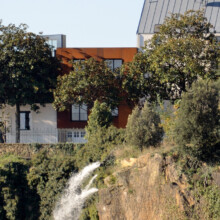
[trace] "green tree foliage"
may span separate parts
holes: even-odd
[[[173,99],[175,94],[177,97],[181,92],[186,90],[186,85],[191,86],[192,83],[199,78],[203,78],[216,79],[216,71],[218,63],[219,51],[219,46],[215,37],[211,31],[213,27],[207,20],[204,16],[204,11],[188,11],[183,14],[172,14],[171,17],[166,19],[164,23],[160,26],[159,33],[156,33],[151,40],[146,43],[144,50],[150,64],[150,68],[155,77],[159,79],[161,83],[167,85],[167,91]]]
[[[52,215],[52,212],[54,208],[55,204],[59,197],[61,192],[63,189],[71,173],[76,170],[74,164],[74,158],[61,153],[51,156],[47,155],[46,151],[42,151],[34,157],[32,161],[32,165],[30,171],[27,176],[28,181],[31,189],[36,191],[40,198],[38,202],[40,215],[39,220],[49,220]]]
[[[28,185],[27,176],[29,165],[25,161],[13,156],[7,156],[1,157],[0,172],[0,219],[11,220],[23,220],[38,219],[39,214],[38,211],[38,206],[36,202],[39,198],[35,191],[30,189]]]
[[[163,135],[164,134],[163,129],[161,126],[160,117],[147,102],[145,102],[145,104],[141,111],[137,105],[134,109],[131,115],[129,115],[128,122],[126,128],[125,141],[129,144],[137,147],[141,150],[143,150],[143,148],[152,146],[156,146],[162,141]]]
[[[89,136],[94,133],[96,133],[97,129],[101,127],[103,127],[108,128],[112,122],[113,116],[112,118],[111,109],[106,103],[101,103],[97,100],[96,100],[89,116],[88,124],[86,128],[87,135]]]
[[[50,90],[55,87],[56,83],[57,71],[58,63],[56,58],[52,57],[51,48],[46,43],[43,37],[27,31],[27,25],[22,24],[17,27],[12,24],[5,26],[0,22],[0,95],[0,102],[13,106],[16,105],[16,142],[20,141],[19,125],[20,121],[20,105],[24,105],[28,104],[36,107],[35,103],[43,104],[44,103],[52,102],[52,94]]]
[[[220,84],[209,81],[200,80],[192,85],[192,88],[187,90],[183,95],[177,115],[177,119],[175,123],[175,127],[174,131],[176,143],[181,146],[187,151],[188,149],[192,153],[201,158],[205,158],[212,153],[217,150],[219,150],[220,130],[219,98]]]
[[[54,92],[54,98],[55,96],[54,104],[55,108],[61,111],[66,109],[70,105],[74,103],[82,104],[83,103],[87,104],[88,106],[92,106],[95,100],[98,99],[98,101],[107,103],[107,105],[112,106],[117,106],[120,99],[119,94],[118,83],[115,75],[107,66],[104,61],[98,61],[92,58],[89,59],[82,62],[73,63],[74,70],[68,74],[58,77],[58,81],[56,90]]]
[[[149,102],[150,101],[155,101],[159,93],[161,97],[165,95],[165,90],[162,85],[154,75],[149,72],[150,68],[150,65],[148,61],[148,56],[146,53],[138,52],[134,57],[133,61],[131,62],[126,63],[121,67],[120,72],[121,85],[123,93],[125,97],[128,104],[132,105],[137,104],[140,100],[140,98],[147,98]]]
[[[76,157],[81,158],[83,158],[84,163],[83,166],[91,162],[100,161],[101,159],[101,161],[105,160],[113,146],[113,145],[118,143],[122,141],[122,133],[121,129],[118,129],[112,125],[111,125],[113,117],[112,116],[110,107],[105,103],[100,103],[100,102],[96,100],[89,116],[88,124],[86,128],[86,138],[88,139],[88,143],[81,149],[77,152],[78,156]]]

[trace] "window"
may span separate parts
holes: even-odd
[[[84,138],[86,133],[85,131],[81,131],[81,137]]]
[[[57,40],[48,39],[46,42],[47,42],[47,45],[48,43],[51,47],[52,56],[54,57],[55,56],[55,52],[57,48],[57,44],[58,44]]]
[[[83,104],[84,105],[79,105],[76,104],[72,105],[72,112],[71,117],[72,121],[87,121],[88,117],[87,110],[87,106]]]
[[[74,59],[73,62],[76,63],[82,63],[86,60],[82,59]]]
[[[74,134],[74,138],[79,138],[79,131],[75,131]]]
[[[155,24],[154,29],[154,33],[159,33],[161,25],[162,24]]]
[[[118,108],[113,108],[115,109],[112,109],[111,113],[113,117],[117,117],[118,115]]]
[[[30,112],[26,111],[22,112],[20,112],[20,130],[30,130]]]
[[[84,138],[86,134],[85,130],[70,130],[68,131],[60,131],[59,136],[59,142],[66,142],[81,143],[85,143],[85,138]],[[63,140],[62,136],[63,137],[62,133],[63,135],[64,133],[65,137]]]
[[[68,142],[72,142],[72,132],[67,132],[66,137],[66,141]]]
[[[107,65],[111,70],[115,70],[117,68],[121,67],[122,63],[122,60],[120,59],[108,59],[106,60],[105,61],[105,62]]]
[[[81,64],[86,60],[82,59],[74,59],[73,62],[73,64]],[[75,65],[74,70],[77,71],[78,71],[78,69]]]

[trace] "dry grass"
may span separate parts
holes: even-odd
[[[155,153],[162,154],[166,154],[172,150],[176,148],[175,147],[174,143],[172,143],[164,141],[165,142],[162,142],[160,146],[156,147],[154,147],[144,148],[143,151],[140,151],[139,149],[129,145],[125,144],[118,146],[117,146],[113,152],[113,153],[116,158],[116,160],[120,160],[132,158],[136,158],[142,155],[147,154],[157,154]]]

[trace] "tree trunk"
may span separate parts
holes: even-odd
[[[20,143],[20,104],[17,103],[16,106],[15,116],[16,122],[16,143]]]

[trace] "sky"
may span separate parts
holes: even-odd
[[[65,34],[67,38],[67,47],[137,47],[137,42],[136,33],[144,2],[144,0],[0,0],[0,18],[4,26],[10,23],[17,25],[24,23],[30,26],[28,30],[36,33],[43,32],[43,34]]]

